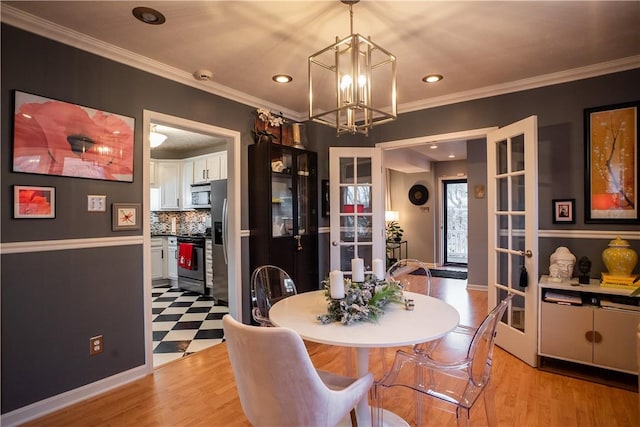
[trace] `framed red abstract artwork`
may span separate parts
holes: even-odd
[[[14,185],[14,218],[55,218],[55,187],[24,186]]]
[[[15,91],[14,116],[13,171],[17,172],[129,182],[133,182],[134,119],[120,115],[18,91]]]
[[[585,223],[638,223],[640,218],[638,211],[638,166],[640,162],[640,155],[638,151],[638,113],[640,101],[594,108],[585,110],[586,168],[585,175]]]

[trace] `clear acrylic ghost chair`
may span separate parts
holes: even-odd
[[[222,320],[229,355],[242,408],[252,426],[303,426],[307,427],[320,426],[334,426],[351,414],[351,423],[355,425],[355,407],[361,399],[366,399],[373,380],[372,374],[368,373],[359,378],[346,377],[315,369],[301,337],[292,329],[281,327],[264,328],[246,325],[236,321],[229,315],[225,315]]]
[[[386,281],[394,281],[399,283],[405,291],[418,293],[426,295],[430,295],[431,289],[431,274],[429,269],[425,263],[416,259],[401,259],[394,263],[387,269],[386,276]],[[385,348],[380,348],[380,355],[382,362],[383,372],[387,372],[386,353]],[[419,344],[414,346],[414,351],[418,351],[427,344]]]
[[[273,326],[269,318],[269,311],[272,305],[281,299],[297,294],[297,290],[294,282],[286,271],[279,267],[272,265],[264,265],[258,267],[253,271],[251,281],[252,317],[260,326]]]
[[[431,274],[429,268],[421,261],[414,259],[403,259],[396,262],[388,268],[386,275],[388,279],[393,280],[400,283],[404,290],[411,292],[420,293],[426,295],[430,295],[431,287]]]
[[[420,293],[431,296],[431,282],[432,278],[431,273],[426,264],[421,261],[414,259],[405,259],[395,262],[387,271],[387,278],[399,282],[405,290],[412,292]],[[427,352],[432,351],[437,347],[441,340],[439,339],[433,341],[417,344],[413,348],[413,352]],[[465,334],[473,333],[475,328],[464,325],[458,325],[454,332]],[[383,368],[386,373],[386,365],[383,359]]]
[[[416,392],[416,425],[422,425],[422,399],[418,396],[431,398],[456,414],[458,426],[469,426],[469,412],[482,393],[489,427],[496,424],[495,400],[488,385],[491,374],[493,349],[495,344],[496,328],[513,298],[513,293],[504,299],[488,314],[472,336],[464,357],[454,360],[442,360],[431,352],[425,353],[406,352],[402,350],[397,351],[392,368],[381,380],[375,382],[371,392],[372,404],[372,417],[375,425],[382,425],[384,398],[384,394],[394,387],[403,387]]]

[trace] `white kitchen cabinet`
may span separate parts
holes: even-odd
[[[227,153],[226,151],[222,151],[214,154],[219,157],[219,161],[220,169],[219,178],[217,179],[227,179]]]
[[[181,208],[180,202],[181,192],[181,161],[158,161],[157,165],[158,183],[160,190],[160,208],[164,210],[177,210]]]
[[[150,185],[157,185],[157,164],[155,160],[151,160],[150,163],[149,167],[150,175],[150,182],[149,180]]]
[[[171,236],[167,238],[167,255],[166,259],[167,271],[167,277],[171,280],[173,287],[177,287],[178,273],[178,250],[177,237]]]
[[[182,164],[182,208],[192,208],[191,190],[191,186],[193,183],[193,161],[184,161]]]
[[[636,298],[628,297],[630,291],[601,287],[596,279],[589,285],[572,286],[568,284],[558,284],[547,282],[547,276],[543,276],[540,283],[541,291],[539,341],[539,355],[579,363],[635,374],[638,370],[636,355],[636,337],[637,326],[640,321],[640,313]],[[566,301],[557,301],[558,297],[568,297]],[[570,304],[571,296],[577,302]]]
[[[164,276],[164,262],[163,239],[161,238],[151,238],[151,273],[152,279],[162,279]]]
[[[226,179],[227,175],[227,167],[226,162],[227,160],[226,151],[218,152],[205,156],[193,159],[193,178],[194,184],[213,181],[213,180]]]

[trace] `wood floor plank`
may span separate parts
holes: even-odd
[[[149,376],[28,423],[24,426],[134,426],[138,427],[193,426],[249,426],[240,404],[225,344],[221,344],[159,367]],[[592,426],[623,427],[640,425],[638,409],[638,393],[539,370],[528,366],[500,348],[495,349],[492,382],[494,388],[499,426],[552,426],[573,427]],[[434,290],[461,312],[461,318],[477,325],[486,312],[486,292],[467,290],[463,282],[434,278]],[[339,373],[345,373],[346,349],[307,342],[307,348],[316,367]],[[453,414],[428,407],[424,413],[427,426],[456,426]],[[413,392],[405,399],[398,399],[390,409],[402,416],[413,425],[415,421]],[[472,425],[482,427],[487,425],[481,400],[471,412]],[[371,352],[371,367],[377,378],[382,374],[382,364],[380,352]],[[384,356],[390,364],[394,353],[386,351]],[[454,341],[445,344],[455,346]]]

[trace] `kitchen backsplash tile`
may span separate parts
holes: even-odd
[[[210,227],[211,216],[209,211],[205,210],[197,210],[195,211],[186,211],[182,212],[174,211],[169,211],[165,212],[159,211],[152,211],[150,214],[150,224],[151,234],[167,234],[171,233],[171,227],[172,219],[175,218],[176,222],[176,234],[195,234],[204,233],[207,227]]]

